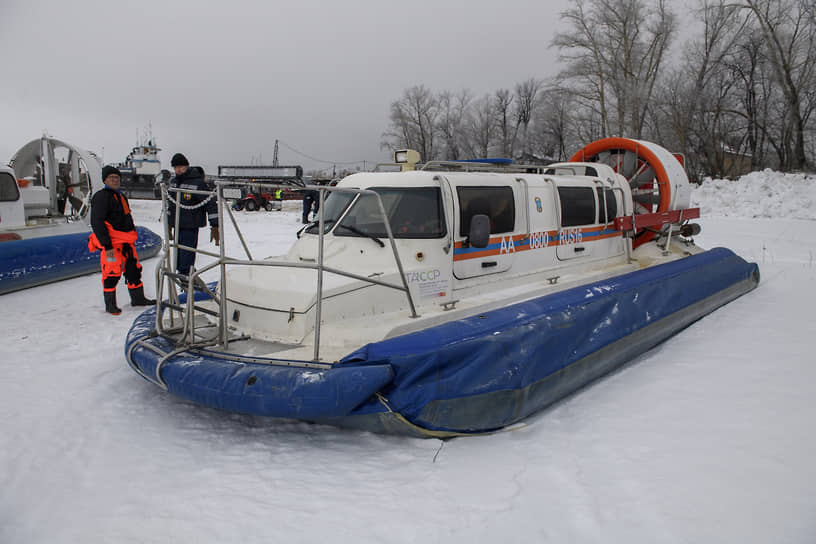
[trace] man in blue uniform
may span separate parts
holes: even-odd
[[[316,216],[319,210],[319,191],[307,190],[303,194],[303,200],[302,223],[305,224],[309,222],[311,212],[313,211]]]
[[[220,241],[217,207],[215,196],[173,191],[169,195],[171,199],[168,210],[168,221],[172,238],[175,224],[176,200],[180,205],[179,223],[175,238],[178,244],[197,249],[199,229],[205,226],[208,219],[211,227],[210,241],[214,241],[217,246]],[[182,153],[177,153],[172,157],[171,162],[175,175],[169,182],[169,188],[175,188],[209,192],[212,188],[207,185],[203,169],[197,166],[191,167],[186,157]],[[196,253],[188,250],[179,249],[177,255],[177,272],[186,276],[195,262]]]

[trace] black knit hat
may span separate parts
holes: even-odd
[[[171,160],[171,167],[182,166],[189,166],[189,163],[187,159],[184,155],[180,153],[176,153]]]
[[[103,182],[110,175],[115,174],[121,177],[121,173],[120,173],[119,169],[111,165],[105,165],[102,170],[102,176]]]

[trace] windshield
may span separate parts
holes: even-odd
[[[370,188],[380,195],[395,238],[439,238],[446,235],[446,226],[439,187],[415,187],[411,188]],[[343,236],[358,237],[362,236],[388,238],[375,195],[361,194],[334,232],[334,236]]]
[[[324,233],[330,231],[339,218],[356,195],[355,193],[335,191],[326,192],[324,203]],[[320,225],[316,222],[307,228],[305,232],[311,234],[318,234]]]

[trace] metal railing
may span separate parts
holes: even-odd
[[[161,186],[165,252],[161,264],[156,268],[157,310],[155,325],[157,334],[173,340],[177,348],[199,348],[217,345],[226,348],[229,342],[247,338],[246,336],[236,336],[231,338],[226,314],[228,297],[227,266],[265,266],[313,269],[317,271],[313,361],[319,361],[323,297],[323,279],[325,272],[405,292],[412,317],[418,317],[389,221],[380,195],[373,190],[312,185],[298,186],[299,190],[319,190],[318,230],[319,234],[317,263],[309,263],[254,259],[224,193],[225,189],[247,187],[262,187],[271,189],[292,188],[291,184],[256,182],[216,181],[214,191],[203,191]],[[387,232],[391,250],[402,284],[395,284],[325,265],[324,260],[324,247],[326,226],[324,214],[326,193],[343,192],[358,195],[373,195],[376,199],[382,220]],[[212,198],[216,198],[220,233],[219,253],[183,245],[177,242],[181,210],[203,206]],[[199,269],[191,268],[188,276],[177,273],[177,254],[180,249],[216,258],[215,260]],[[228,216],[246,255],[246,259],[226,256],[225,216]],[[220,272],[219,288],[214,292],[201,277],[217,267]],[[189,193],[206,197],[201,203],[191,206],[180,205],[179,193]],[[215,303],[216,310],[196,303],[195,291],[203,293]],[[201,326],[195,321],[196,311],[214,317],[215,325],[209,320]],[[171,200],[175,205],[175,212],[172,218],[174,236],[172,236],[168,219]],[[187,294],[185,302],[181,300],[178,287],[182,287]],[[216,334],[201,334],[202,329],[217,329]],[[339,223],[350,208],[350,204],[335,223]],[[164,309],[169,310],[169,320],[164,319]]]
[[[421,165],[417,165],[417,169],[427,171],[460,172],[479,172],[502,173],[537,174],[545,174],[549,166],[545,165],[507,163],[487,162],[479,162],[479,160],[432,160]]]

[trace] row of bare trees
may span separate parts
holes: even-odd
[[[564,69],[551,79],[531,79],[477,98],[467,90],[434,92],[421,85],[407,89],[391,106],[389,129],[383,134],[383,147],[417,149],[425,160],[500,156],[524,159],[563,160],[588,141],[612,135],[652,140],[686,155],[694,175],[731,175],[736,156],[754,168],[771,167],[789,171],[816,166],[816,4],[811,0],[700,0],[692,18],[696,29],[683,43],[678,40],[678,19],[663,0],[577,0],[561,16],[566,28],[552,39]]]

